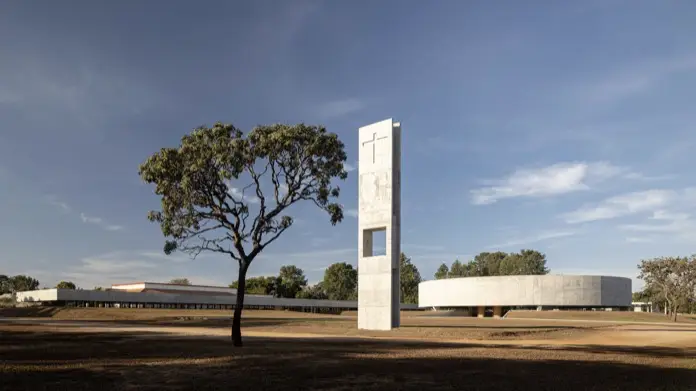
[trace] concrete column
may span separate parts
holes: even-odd
[[[481,318],[485,317],[485,306],[480,306],[478,307],[477,316],[479,318]]]
[[[502,307],[500,306],[494,306],[493,309],[493,317],[496,318],[500,318],[502,315]]]

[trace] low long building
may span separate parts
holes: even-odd
[[[236,302],[236,294],[213,292],[203,294],[194,286],[187,286],[181,285],[174,287],[170,284],[158,284],[169,286],[165,293],[161,289],[149,290],[144,288],[140,290],[132,284],[123,284],[122,287],[128,286],[130,289],[88,290],[56,289],[49,289],[21,292],[16,292],[16,299],[18,303],[32,303],[44,305],[51,305],[95,307],[140,308],[171,308],[194,309],[233,309]],[[244,308],[253,309],[288,309],[307,312],[338,312],[346,310],[357,310],[357,301],[341,301],[283,298],[276,298],[272,296],[245,294]],[[418,306],[414,304],[402,304],[401,309],[406,310],[419,310]],[[140,284],[155,284],[153,283],[136,283]]]
[[[632,299],[631,279],[622,277],[585,275],[521,275],[512,276],[466,277],[426,281],[419,284],[419,306],[423,308],[436,308],[461,309],[467,311],[472,315],[483,316],[489,312],[494,316],[501,316],[510,309],[535,309],[540,310],[549,309],[619,309],[626,310],[630,308]]]

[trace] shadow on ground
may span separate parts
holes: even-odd
[[[246,347],[239,349],[220,339],[139,338],[135,335],[125,333],[114,335],[91,334],[4,332],[0,336],[0,389],[15,390],[219,390],[287,390],[310,389],[335,390],[611,390],[696,390],[696,365],[691,358],[695,352],[681,349],[638,347],[609,348],[600,346],[545,347],[493,346],[355,339],[316,339],[246,338]]]

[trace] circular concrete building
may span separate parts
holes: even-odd
[[[426,281],[419,284],[419,307],[466,309],[473,315],[484,316],[488,311],[494,316],[500,316],[510,309],[534,309],[538,310],[569,309],[593,309],[602,308],[623,309],[631,306],[632,294],[631,279],[622,277],[587,275],[518,275],[508,276],[468,277]]]

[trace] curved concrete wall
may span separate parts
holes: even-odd
[[[632,297],[631,279],[622,277],[583,275],[525,275],[517,276],[468,277],[426,281],[419,284],[419,307],[466,307],[489,306],[538,306],[619,307],[630,306]]]

